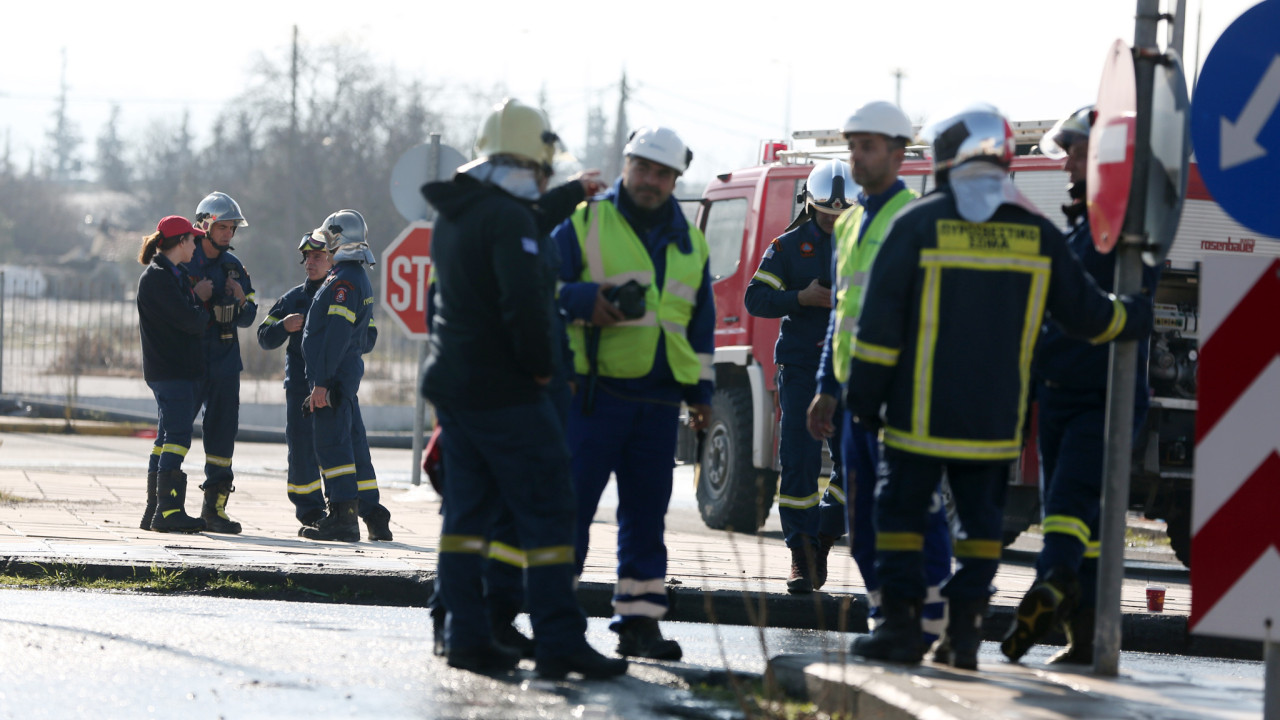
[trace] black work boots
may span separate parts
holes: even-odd
[[[569,655],[537,659],[536,670],[539,677],[547,679],[563,679],[570,672],[580,674],[586,679],[606,679],[626,673],[629,663],[626,659],[606,657],[587,644],[580,650]]]
[[[1047,664],[1072,664],[1093,665],[1094,654],[1095,607],[1080,607],[1062,624],[1062,629],[1067,638],[1068,643],[1066,648],[1050,657]]]
[[[676,641],[663,638],[656,618],[644,617],[629,617],[624,619],[618,629],[619,639],[616,651],[619,655],[626,657],[636,657],[661,660],[680,660],[682,656],[682,649]]]
[[[308,539],[349,542],[357,542],[361,539],[358,521],[358,500],[352,499],[347,501],[335,502],[330,501],[328,515],[312,526],[303,526],[299,532],[300,536]]]
[[[789,594],[808,594],[813,592],[818,584],[815,580],[816,573],[815,552],[807,537],[801,536],[799,540],[800,546],[789,548],[791,555],[791,562],[789,574],[786,584]]]
[[[141,530],[151,530],[152,523],[155,513],[157,505],[157,472],[148,472],[146,481],[147,493],[146,503],[143,517],[140,524]]]
[[[1048,635],[1053,628],[1072,616],[1078,603],[1079,588],[1075,573],[1067,567],[1058,566],[1050,569],[1044,578],[1033,585],[1018,605],[1013,623],[1001,644],[1001,650],[1010,661],[1016,662],[1036,643]]]
[[[389,524],[391,515],[388,509],[378,504],[365,515],[364,520],[367,530],[367,536],[369,541],[393,541],[393,536]]]
[[[904,663],[917,664],[922,660],[924,652],[922,622],[923,601],[919,599],[908,599],[884,593],[880,607],[884,620],[877,626],[872,634],[855,638],[851,648],[852,654],[870,659]]]
[[[518,652],[490,640],[489,644],[470,648],[456,649],[448,649],[446,657],[448,665],[452,667],[479,673],[502,673],[515,669],[519,663],[520,657]]]
[[[934,662],[950,665],[959,669],[976,670],[978,653],[982,638],[982,624],[985,617],[989,601],[986,597],[978,599],[962,600],[953,599],[949,601],[949,617],[946,631],[933,647],[931,658]]]
[[[204,500],[201,513],[201,518],[205,523],[207,532],[227,534],[239,534],[242,530],[241,524],[231,519],[226,513],[225,509],[230,493],[235,491],[230,479],[218,482],[206,482],[204,488]]]
[[[819,533],[819,545],[815,561],[815,575],[813,585],[815,591],[821,589],[825,584],[828,574],[828,561],[831,550],[840,541],[840,537]]]
[[[156,482],[156,507],[150,529],[159,532],[181,532],[190,533],[204,531],[205,521],[188,516],[185,511],[185,499],[187,483],[187,475],[180,470],[158,471]]]

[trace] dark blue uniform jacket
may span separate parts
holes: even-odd
[[[774,239],[764,253],[757,271],[744,293],[747,311],[756,317],[782,318],[779,336],[774,349],[774,361],[780,364],[790,364],[817,369],[831,313],[830,308],[800,305],[797,295],[816,279],[831,288],[832,235],[821,231],[816,222],[809,220],[797,228]]]

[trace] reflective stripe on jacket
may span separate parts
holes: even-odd
[[[838,382],[847,383],[854,342],[854,335],[867,276],[882,243],[888,226],[902,208],[919,196],[915,191],[905,188],[894,195],[874,217],[862,237],[858,237],[865,211],[864,205],[857,204],[842,214],[836,223],[834,234],[838,249],[835,296],[835,324],[833,340],[833,369]]]

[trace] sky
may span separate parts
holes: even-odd
[[[213,3],[56,0],[6,8],[6,41],[0,44],[0,144],[7,140],[13,162],[23,168],[32,152],[45,150],[65,55],[69,113],[79,126],[87,159],[113,104],[119,104],[125,138],[140,138],[148,123],[190,112],[198,138],[209,129],[203,122],[241,91],[256,56],[284,57],[295,24],[303,41],[313,45],[350,45],[364,49],[403,78],[456,87],[505,87],[511,95],[534,104],[544,90],[554,125],[571,150],[582,146],[588,108],[599,104],[612,119],[624,70],[633,93],[627,111],[631,126],[662,124],[675,128],[695,153],[689,179],[702,178],[756,163],[762,140],[785,138],[790,131],[834,128],[866,101],[899,99],[913,120],[940,119],[976,101],[994,103],[1012,120],[1052,120],[1094,100],[1106,52],[1115,39],[1133,41],[1136,0],[910,0],[828,3],[697,0],[647,0],[643,3],[490,0],[484,3],[314,0],[222,0]],[[1188,0],[1184,65],[1203,64],[1216,38],[1255,0]]]

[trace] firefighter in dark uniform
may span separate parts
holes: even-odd
[[[926,589],[923,548],[931,497],[946,472],[962,528],[953,545],[959,569],[943,588],[950,615],[945,639],[953,666],[976,670],[982,623],[1002,548],[1004,496],[1011,464],[1020,454],[1034,346],[1046,311],[1070,334],[1098,343],[1137,337],[1150,329],[1151,306],[1144,298],[1117,298],[1100,290],[1069,249],[1061,233],[1014,186],[1007,172],[1015,150],[1009,122],[991,107],[975,107],[930,128],[937,189],[899,213],[871,270],[856,333],[846,401],[853,417],[865,426],[883,425],[883,474],[876,504],[876,549],[885,620],[871,635],[856,638],[851,652],[872,659],[918,663],[923,655],[921,608]]]
[[[783,318],[774,350],[781,417],[778,452],[781,469],[778,505],[785,540],[792,557],[787,587],[791,594],[805,594],[821,588],[826,580],[828,554],[845,533],[847,510],[838,430],[826,441],[832,460],[830,482],[824,494],[819,492],[818,482],[822,467],[822,442],[810,436],[806,424],[808,406],[816,393],[816,377],[832,306],[831,276],[832,232],[837,218],[849,205],[848,198],[856,189],[848,164],[841,160],[828,160],[817,165],[810,173],[803,193],[796,198],[806,204],[786,233],[772,240],[745,292],[746,310],[756,317]]]
[[[193,284],[181,265],[190,260],[202,231],[195,229],[187,219],[169,215],[158,223],[156,232],[144,239],[138,260],[147,266],[139,281],[136,297],[145,381],[156,399],[158,420],[156,440],[148,462],[146,505],[140,528],[160,532],[196,532],[206,529],[204,520],[186,515],[185,508],[187,477],[181,468],[192,439],[192,417],[198,404],[197,392],[203,381],[204,361],[201,343],[209,318],[202,304],[212,293],[212,284],[206,279]]]
[[[1036,564],[1037,580],[1020,603],[1001,649],[1014,662],[1059,623],[1069,646],[1049,659],[1049,663],[1092,664],[1098,566],[1100,505],[1103,483],[1109,349],[1072,338],[1053,323],[1045,323],[1037,349],[1035,371],[1044,543]],[[1062,207],[1072,228],[1066,239],[1069,246],[1101,289],[1109,291],[1114,287],[1116,253],[1103,254],[1094,247],[1085,204],[1088,145],[1095,108],[1087,106],[1060,121],[1044,137],[1039,146],[1046,157],[1065,160],[1071,202]],[[1143,424],[1150,401],[1147,384],[1148,346],[1143,335],[1138,347],[1133,419],[1135,434]],[[1143,265],[1143,293],[1150,295],[1159,281],[1160,269]]]
[[[203,443],[206,457],[203,507],[201,514],[209,532],[236,534],[241,533],[241,525],[228,516],[225,509],[233,486],[232,458],[239,420],[241,359],[237,327],[250,328],[255,322],[257,310],[256,297],[247,269],[232,252],[231,242],[238,228],[249,225],[235,200],[225,193],[214,191],[201,200],[196,209],[195,227],[206,233],[185,268],[194,280],[209,279],[213,285],[213,294],[204,304],[212,319],[203,337],[206,366],[206,378],[195,409],[204,406]]]
[[[574,496],[569,471],[569,453],[559,415],[546,390],[556,372],[554,298],[556,279],[544,259],[534,205],[545,191],[557,140],[541,111],[508,98],[494,108],[483,122],[476,145],[478,159],[459,168],[452,181],[426,184],[422,193],[439,212],[431,249],[436,306],[420,390],[434,405],[440,427],[447,478],[443,484],[444,523],[440,542],[438,589],[447,612],[445,627],[448,665],[481,672],[504,672],[517,666],[520,652],[495,643],[484,596],[483,577],[495,521],[503,507],[512,514],[526,568],[527,602],[535,638],[536,673],[545,678],[562,678],[571,672],[598,679],[625,673],[627,661],[604,657],[586,642],[586,619],[574,592]]]
[[[288,458],[287,496],[295,508],[295,515],[303,526],[313,526],[325,516],[325,503],[319,469],[316,463],[312,421],[303,416],[303,406],[310,393],[301,348],[302,331],[306,315],[316,293],[333,266],[333,260],[323,240],[315,240],[309,231],[303,237],[298,248],[303,257],[307,280],[284,294],[272,307],[258,328],[258,343],[265,350],[272,350],[286,344],[285,362],[286,420],[285,430]],[[372,316],[365,334],[365,354],[372,351],[377,337],[377,329]]]
[[[313,525],[303,525],[298,534],[312,540],[360,541],[358,517],[365,520],[370,540],[391,541],[390,512],[379,503],[379,493],[357,397],[364,370],[363,355],[370,347],[374,296],[365,266],[376,262],[367,242],[367,227],[361,213],[347,209],[331,214],[311,235],[312,240],[323,240],[335,263],[316,293],[307,313],[300,344],[310,393],[306,405],[313,423],[315,454],[328,503],[328,513]]]

